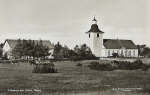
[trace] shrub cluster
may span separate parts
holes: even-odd
[[[22,62],[25,62],[25,60],[19,59],[16,59],[12,60],[0,60],[0,63],[9,64]]]
[[[90,68],[96,70],[109,71],[113,70],[113,66],[110,64],[106,63],[92,62],[91,61],[90,65],[88,65]]]
[[[36,58],[41,58],[45,59],[46,57],[50,55],[49,50],[50,50],[48,46],[42,43],[46,43],[41,40],[37,41],[39,40],[26,40],[22,39],[24,40],[19,39],[18,38],[17,43],[13,49],[12,50],[12,55],[14,59],[18,59],[23,58],[29,59],[25,57],[28,57],[26,56]],[[6,58],[8,57],[7,52],[5,56]]]
[[[50,63],[52,64],[35,64],[32,72],[35,73],[57,73],[57,69],[55,68],[54,64]]]
[[[136,70],[137,69],[148,70],[149,66],[147,66],[146,64],[142,64],[144,63],[140,60],[137,60],[133,62],[127,61],[118,61],[114,60],[116,61],[112,61],[108,63],[104,62],[101,63],[97,62],[91,62],[90,65],[88,65],[91,69],[105,71],[109,71],[118,69],[123,70]]]
[[[75,49],[70,49],[66,46],[62,46],[59,42],[54,46],[54,51],[53,55],[55,60],[70,60],[75,61],[84,60],[99,59],[94,55],[93,55],[91,50],[86,44],[82,44],[81,46],[76,45],[74,48]]]
[[[146,65],[144,64],[143,63],[141,60],[137,60],[133,62],[125,61],[114,61],[114,65],[115,63],[118,67],[118,69],[129,70],[142,69],[143,69],[143,70],[147,68],[148,69]]]
[[[75,66],[82,67],[82,65],[83,64],[79,63]]]

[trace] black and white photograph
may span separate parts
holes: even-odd
[[[0,95],[150,95],[150,0],[0,0]]]

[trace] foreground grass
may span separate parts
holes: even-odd
[[[79,62],[56,62],[54,63],[57,69],[58,69],[58,73],[40,74],[38,74],[32,73],[33,65],[31,65],[27,63],[9,64],[0,64],[0,95],[10,95],[18,93],[23,93],[22,95],[26,94],[29,95],[35,95],[39,94],[46,95],[49,93],[56,95],[71,95],[71,93],[82,93],[79,95],[88,95],[87,93],[89,93],[89,95],[148,95],[150,94],[150,71],[134,70],[125,70],[105,71],[97,71],[89,69],[87,65],[88,65],[89,61],[81,61]],[[141,88],[140,90],[132,91],[122,91],[122,90],[128,88],[132,88],[130,89],[137,88]],[[16,92],[8,91],[10,90],[31,90],[29,91],[24,91],[20,92],[20,91]],[[84,64],[81,66],[75,66],[79,63]]]

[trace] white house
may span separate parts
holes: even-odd
[[[113,53],[116,53],[120,56],[129,57],[138,57],[138,50],[136,46],[133,42],[132,40],[116,39],[103,39],[103,36],[104,32],[100,30],[97,24],[97,21],[94,16],[94,20],[93,18],[91,28],[87,33],[86,31],[87,35],[88,33],[89,45],[93,54],[97,57],[108,57],[113,55]]]
[[[18,42],[18,40],[10,39],[6,39],[3,46],[3,55],[7,54],[8,59],[12,59],[13,58],[12,53],[13,48],[14,49]],[[49,58],[53,58],[52,54],[53,56],[54,46],[49,40],[42,40],[42,44],[45,46],[46,46],[50,49],[49,54],[50,52],[50,56],[47,57]],[[40,43],[40,40],[31,40],[34,41],[35,45],[36,44]],[[28,39],[27,41],[29,41]]]

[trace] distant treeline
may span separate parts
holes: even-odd
[[[17,43],[14,48],[13,48],[11,52],[11,56],[13,56],[13,59],[30,59],[28,58],[33,59],[45,59],[49,58],[47,57],[51,55],[55,58],[52,60],[77,60],[92,59],[96,59],[96,57],[92,54],[91,50],[86,44],[82,44],[81,46],[76,45],[73,50],[69,48],[65,45],[66,46],[62,46],[58,41],[58,43],[54,45],[54,52],[52,54],[49,52],[50,50],[47,46],[43,45],[42,41],[41,39],[38,43],[33,40],[23,40],[19,39],[18,38]],[[5,59],[7,59],[8,54],[6,53],[3,57]],[[2,57],[2,53],[3,52],[2,49],[0,51]]]
[[[139,56],[148,57],[150,57],[150,48],[145,45],[137,45],[138,51]]]
[[[40,39],[39,43],[35,43],[35,41],[33,40],[22,40],[18,39],[17,41],[18,41],[16,45],[13,49],[12,51],[12,55],[13,57],[19,59],[17,58],[27,57],[25,56],[36,58],[45,58],[45,57],[50,55],[49,50],[49,48],[47,46],[43,45],[42,39],[41,41]]]
[[[75,49],[70,49],[66,46],[62,46],[59,42],[54,46],[54,51],[53,55],[55,59],[59,60],[63,60],[61,59],[66,60],[77,60],[92,59],[98,59],[94,56],[96,55],[93,55],[91,50],[86,44],[82,44],[81,46],[76,45],[74,48]]]
[[[14,59],[18,59],[27,57],[35,59],[34,58],[46,59],[49,55],[51,55],[54,57],[54,60],[77,60],[94,59],[98,59],[94,56],[96,55],[93,55],[91,49],[85,44],[80,45],[82,46],[77,45],[72,49],[68,48],[65,44],[65,46],[61,45],[58,41],[58,43],[54,45],[54,50],[53,54],[52,54],[49,52],[50,50],[47,46],[43,45],[42,40],[41,40],[37,43],[36,44],[34,40],[22,40],[18,39],[17,45],[12,49],[12,53],[11,53],[14,58]],[[139,54],[139,56],[148,57],[150,57],[150,48],[145,45],[137,45],[138,50]],[[2,56],[3,52],[3,48],[2,50],[3,44],[0,44],[0,57],[4,57],[7,58],[7,54],[3,55]]]

